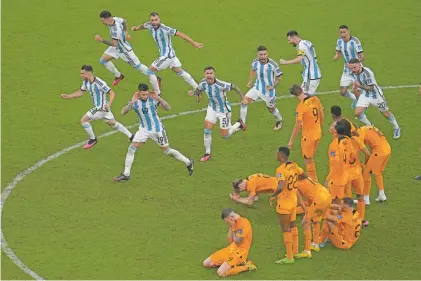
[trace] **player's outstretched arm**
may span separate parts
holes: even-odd
[[[335,56],[333,58],[334,61],[336,61],[340,58],[341,54],[341,52],[336,50]]]
[[[133,107],[134,101],[129,101],[129,103],[125,106],[122,108],[121,113],[122,115],[126,115]]]
[[[181,38],[190,43],[193,47],[198,48],[203,48],[203,44],[195,41],[189,37],[189,36],[182,32],[178,31],[177,31],[175,35]]]
[[[70,99],[77,98],[81,97],[84,93],[85,92],[80,89],[79,90],[71,94],[61,94],[61,97],[64,99]]]
[[[300,120],[296,120],[296,122],[291,135],[290,139],[288,143],[288,147],[291,149],[294,142],[294,141],[299,133],[301,129],[302,121]]]
[[[250,197],[246,197],[232,196],[231,199],[236,202],[246,205],[251,206],[254,204],[254,196]]]
[[[116,47],[118,43],[118,40],[113,38],[113,40],[112,41],[103,39],[101,36],[97,35],[95,35],[95,41],[100,42],[106,45]]]
[[[244,96],[240,89],[237,85],[233,84],[231,84],[231,89],[235,91],[240,97],[242,99]]]
[[[280,194],[282,191],[284,187],[284,180],[282,180],[278,182],[278,186],[276,190],[275,190],[273,194],[271,194],[270,199],[276,198],[276,196]]]
[[[106,104],[104,105],[104,109],[110,109],[115,97],[115,94],[113,90],[110,90],[109,93],[110,96],[108,104]]]
[[[203,91],[201,89],[197,88],[196,89],[188,91],[188,95],[190,96],[194,96],[194,94],[197,98],[196,97],[196,102],[198,102],[198,104],[201,100]]]
[[[133,31],[137,31],[146,29],[145,24],[141,24],[137,26],[132,26],[131,30]]]
[[[153,91],[149,91],[149,96],[155,100],[159,105],[159,106],[165,110],[169,111],[170,109],[170,105],[155,92]]]
[[[247,86],[249,88],[251,88],[253,84],[252,85],[254,78],[255,80],[256,75],[256,71],[252,68],[249,75],[249,78]]]
[[[282,59],[280,60],[280,64],[283,65],[296,64],[301,63],[301,61],[303,57],[304,56],[298,55],[295,59],[289,60]]]

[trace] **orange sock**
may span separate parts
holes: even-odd
[[[284,232],[283,234],[283,238],[286,249],[286,255],[288,259],[293,259],[293,255],[292,236],[291,232]]]
[[[357,208],[361,218],[361,220],[364,220],[365,216],[365,202],[363,201],[358,200],[357,204]]]
[[[316,165],[314,161],[309,164],[306,164],[306,169],[307,173],[313,180],[318,181],[316,170]]]
[[[326,220],[323,224],[321,236],[320,234],[319,239],[319,243],[322,243],[323,242],[328,238],[329,234],[329,228],[327,223]]]
[[[302,214],[304,214],[304,211],[302,207],[301,206],[297,206],[296,209],[296,213],[297,215]]]
[[[363,176],[364,180],[364,195],[370,195],[370,192],[372,183],[371,174],[365,174],[364,172]]]
[[[307,251],[311,251],[311,244],[312,236],[311,229],[308,227],[304,229],[304,234],[305,248],[303,248]]]
[[[313,235],[313,239],[315,244],[319,244],[320,242],[319,243],[320,227],[320,222],[316,222],[312,224]]]
[[[382,174],[378,174],[380,175],[375,175],[376,184],[377,184],[379,190],[384,190],[384,185],[383,178]]]
[[[294,226],[296,227],[291,228],[292,239],[293,249],[293,254],[298,254],[299,252],[299,238],[298,227]]]
[[[228,271],[225,276],[230,276],[238,274],[242,272],[247,271],[249,270],[249,266],[247,265],[243,265],[245,266],[235,266]]]

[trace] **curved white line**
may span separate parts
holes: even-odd
[[[1,195],[0,216],[2,216],[3,209],[7,199],[13,190],[20,181],[25,177],[52,160],[57,158],[74,149],[82,146],[87,142],[80,142],[57,152],[35,163],[34,165],[20,173],[9,183]],[[3,233],[3,229],[1,227],[1,248],[12,261],[24,272],[32,277],[37,280],[45,280],[43,278],[23,263],[9,247]],[[207,110],[207,108],[203,108],[197,110],[181,112],[176,114],[165,116],[160,119],[163,120],[172,119],[179,116],[188,115],[200,112],[203,112]],[[381,88],[386,89],[409,88],[419,87],[419,85],[400,85],[396,86],[387,86]],[[117,133],[117,131],[111,131],[101,135],[98,138],[106,137]],[[337,93],[339,90],[333,90],[329,91],[317,93],[317,95],[322,95],[326,94]],[[292,95],[285,95],[281,96],[278,96],[277,99],[283,99],[292,98]],[[139,125],[138,124],[134,124],[127,127],[127,128],[131,128]],[[238,105],[241,103],[234,103],[231,105]],[[257,101],[260,102],[261,100]]]

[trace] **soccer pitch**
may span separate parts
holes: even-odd
[[[198,162],[203,153],[203,121],[206,113],[199,110],[207,106],[206,96],[199,104],[186,94],[190,87],[170,70],[161,71],[163,96],[171,105],[171,112],[159,111],[161,117],[190,112],[163,120],[171,147],[178,149],[196,162],[194,175],[189,178],[184,165],[165,156],[151,140],[137,152],[130,182],[116,185],[111,179],[122,171],[129,142],[119,133],[102,138],[91,150],[74,148],[33,171],[16,185],[3,208],[1,226],[9,247],[32,272],[46,279],[217,279],[216,270],[202,268],[202,261],[216,250],[226,246],[226,226],[220,218],[221,208],[231,207],[250,220],[253,227],[253,244],[248,257],[259,267],[257,271],[243,273],[228,279],[420,279],[421,226],[419,222],[420,182],[412,179],[421,173],[419,152],[421,131],[419,124],[421,100],[416,87],[420,82],[421,43],[420,20],[421,0],[381,1],[356,0],[348,7],[336,1],[303,0],[299,2],[270,0],[263,2],[245,1],[170,1],[50,0],[40,1],[19,0],[2,2],[2,191],[15,179],[16,175],[42,159],[88,139],[78,120],[92,105],[88,95],[76,100],[62,100],[59,94],[73,92],[81,86],[79,75],[81,64],[92,64],[96,75],[111,85],[113,77],[98,61],[107,46],[93,40],[96,33],[109,40],[109,30],[100,23],[99,12],[104,9],[129,20],[129,26],[144,23],[152,10],[160,13],[162,22],[183,32],[205,46],[198,51],[178,37],[172,41],[184,68],[198,81],[202,78],[204,66],[213,65],[220,79],[236,83],[245,94],[251,64],[258,45],[266,45],[270,59],[294,59],[296,50],[286,41],[286,32],[295,28],[303,38],[313,42],[323,76],[319,88],[321,102],[327,110],[322,139],[315,158],[320,182],[328,175],[329,108],[336,104],[343,108],[345,117],[353,118],[350,100],[339,96],[339,83],[344,61],[333,61],[339,25],[346,24],[363,45],[366,65],[372,69],[380,86],[393,86],[384,90],[389,106],[400,123],[402,134],[400,140],[392,140],[392,125],[374,108],[368,109],[368,118],[387,135],[392,148],[392,156],[384,174],[387,204],[376,204],[374,200],[377,190],[374,179],[370,204],[365,215],[370,222],[352,250],[338,250],[329,245],[310,260],[296,260],[294,265],[278,265],[273,262],[285,254],[281,232],[274,209],[270,207],[266,195],[251,208],[233,203],[229,197],[232,180],[259,172],[274,175],[278,164],[275,159],[276,148],[288,142],[295,119],[296,102],[287,95],[292,83],[301,83],[301,65],[280,66],[284,74],[279,88],[277,105],[285,120],[282,130],[274,132],[275,119],[267,111],[263,103],[249,105],[247,120],[248,129],[227,140],[219,138],[217,126],[213,131],[212,160],[204,163]],[[114,64],[127,76],[114,90],[117,95],[112,109],[118,121],[128,126],[139,122],[135,113],[120,116],[120,111],[130,98],[140,82],[147,83],[147,79],[120,59]],[[143,63],[149,65],[159,56],[149,31],[131,32],[133,49]],[[2,251],[1,279],[32,279]],[[98,121],[91,123],[97,136],[111,131],[105,123]],[[290,159],[303,166],[299,143],[297,139]],[[228,100],[239,103],[239,96],[230,91]],[[239,116],[239,106],[234,106],[233,116]]]

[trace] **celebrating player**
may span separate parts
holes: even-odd
[[[342,55],[344,59],[344,67],[340,82],[340,94],[351,99],[353,103],[353,107],[354,109],[357,102],[357,99],[355,95],[349,91],[349,88],[352,84],[354,79],[350,70],[348,67],[348,64],[351,59],[358,59],[361,63],[364,59],[364,55],[363,50],[361,43],[359,39],[351,35],[347,25],[341,25],[339,28],[339,33],[340,37],[337,41],[336,48],[336,53],[332,60],[337,61],[340,57]]]
[[[309,95],[313,95],[316,91],[322,77],[320,69],[317,60],[316,52],[314,46],[310,41],[306,40],[302,40],[298,34],[295,30],[290,30],[287,34],[288,43],[293,45],[297,50],[297,56],[294,60],[289,60],[281,59],[280,62],[281,65],[295,64],[301,63],[304,68],[302,74],[303,80],[302,87],[305,93]]]
[[[160,91],[157,78],[154,73],[149,70],[145,65],[143,65],[135,54],[131,45],[127,41],[127,21],[117,18],[118,19],[113,18],[110,12],[105,10],[100,13],[100,17],[103,24],[109,27],[110,33],[112,40],[105,40],[98,35],[95,35],[95,40],[115,48],[108,48],[100,61],[106,68],[108,70],[113,73],[116,77],[112,85],[114,86],[118,84],[124,77],[115,67],[111,61],[113,58],[118,59],[119,57],[143,74],[149,76],[149,81],[152,85],[156,93],[160,94]]]
[[[301,149],[308,175],[316,181],[318,180],[317,177],[316,166],[313,158],[317,149],[321,136],[321,128],[324,118],[323,107],[319,99],[315,96],[309,96],[304,93],[302,88],[297,85],[293,85],[290,89],[291,94],[296,97],[299,102],[296,108],[296,123],[287,146],[291,149],[294,141],[302,127]]]
[[[252,271],[258,269],[252,262],[247,259],[252,240],[252,228],[250,222],[245,218],[234,212],[232,208],[227,208],[222,211],[221,217],[228,226],[228,233],[227,237],[230,244],[226,247],[214,253],[203,261],[203,266],[209,268],[218,267],[217,274],[221,277],[231,276],[246,271]]]
[[[371,105],[376,107],[388,120],[392,124],[394,131],[393,139],[397,139],[400,138],[400,128],[395,117],[393,113],[389,111],[389,107],[387,105],[386,100],[381,89],[377,84],[374,74],[369,68],[363,67],[358,59],[351,59],[349,62],[349,66],[353,74],[354,80],[353,85],[354,89],[357,89],[362,91],[358,99],[355,111],[355,115],[366,124],[371,124],[368,120],[363,121],[364,117],[366,119],[363,115],[364,111]]]
[[[233,187],[233,193],[230,193],[230,197],[233,201],[251,206],[254,202],[258,200],[258,195],[264,193],[273,193],[276,189],[278,185],[278,180],[276,177],[272,177],[268,175],[262,174],[254,174],[249,176],[245,179],[241,179],[237,180],[232,183]],[[249,192],[248,197],[240,197],[240,192],[244,192],[245,191]]]
[[[204,123],[204,139],[205,153],[201,160],[203,162],[208,161],[211,157],[212,130],[218,119],[220,124],[220,135],[226,139],[237,132],[240,128],[245,131],[246,127],[243,121],[240,119],[233,125],[231,125],[231,121],[232,115],[231,110],[231,106],[226,97],[226,91],[235,90],[243,99],[243,95],[239,87],[234,84],[220,80],[215,77],[215,69],[211,66],[204,68],[204,79],[202,79],[198,87],[188,93],[190,96],[195,95],[198,97],[199,102],[201,99],[201,95],[204,91],[207,94],[209,101],[207,112]]]
[[[248,104],[260,98],[265,102],[269,111],[277,120],[274,130],[278,130],[282,128],[282,123],[283,119],[279,111],[275,106],[276,102],[276,88],[280,81],[283,73],[276,62],[268,57],[267,49],[263,46],[259,46],[257,49],[257,58],[253,60],[247,87],[251,88],[243,99],[240,111],[240,116],[243,122],[246,123]],[[255,77],[256,79],[253,87],[253,81]]]
[[[172,36],[178,36],[191,44],[194,48],[202,48],[204,44],[195,41],[185,34],[177,30],[163,24],[158,13],[152,12],[150,15],[150,21],[138,26],[133,26],[132,29],[134,31],[147,29],[151,32],[152,36],[158,47],[160,55],[161,56],[150,65],[149,70],[154,73],[167,68],[171,68],[177,75],[183,78],[185,82],[195,89],[198,85],[191,76],[191,75],[182,69],[180,60],[176,56],[175,51],[172,45]]]
[[[81,97],[86,91],[89,91],[94,107],[85,114],[81,119],[81,124],[89,136],[89,140],[83,147],[84,149],[88,149],[95,145],[98,141],[94,133],[90,122],[94,120],[103,120],[112,128],[122,133],[132,140],[134,136],[126,127],[118,122],[111,111],[111,106],[115,97],[114,91],[109,88],[105,82],[99,78],[94,76],[92,66],[88,65],[83,65],[81,68],[81,73],[80,75],[83,81],[81,88],[73,94],[61,94],[62,99],[69,99]],[[111,99],[108,101],[106,96],[108,93]]]
[[[160,146],[164,154],[172,157],[179,161],[183,162],[186,166],[190,177],[193,173],[193,162],[178,151],[169,147],[169,144],[166,132],[157,114],[157,107],[158,105],[165,110],[169,110],[169,106],[167,102],[160,97],[155,92],[151,92],[146,84],[139,84],[138,91],[134,94],[132,99],[122,110],[123,115],[127,114],[132,108],[136,112],[139,118],[140,122],[139,130],[136,133],[129,148],[126,156],[124,172],[112,180],[117,181],[128,181],[130,178],[130,173],[136,151],[150,138],[159,146]]]

